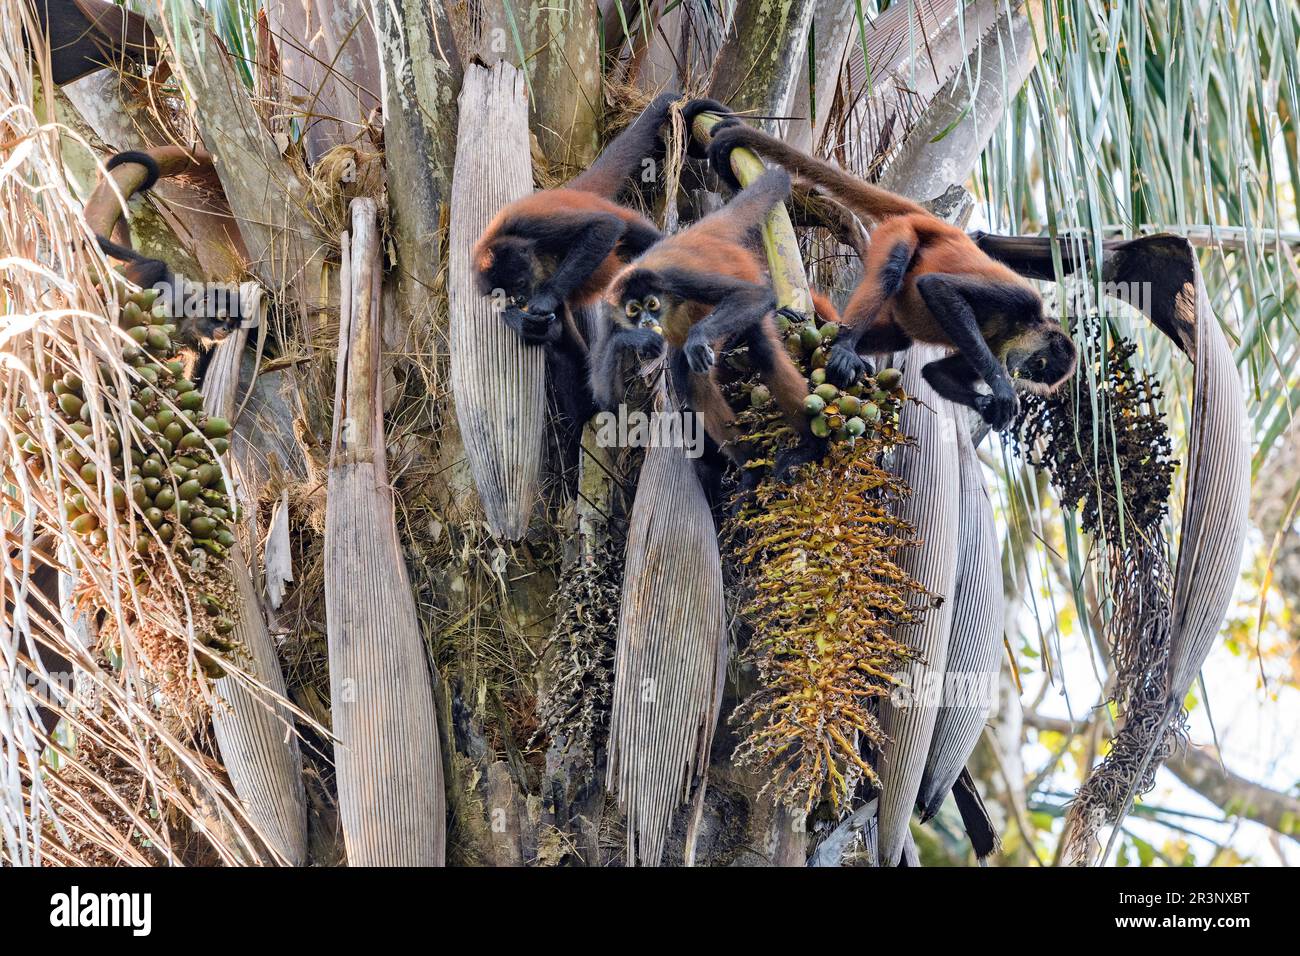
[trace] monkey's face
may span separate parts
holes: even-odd
[[[512,236],[505,236],[495,240],[480,251],[475,261],[479,291],[483,295],[497,294],[497,289],[510,300],[509,304],[522,305],[527,302],[543,279],[542,268],[533,243],[527,240]]]
[[[1005,360],[1009,375],[1016,387],[1028,392],[1042,395],[1054,392],[1074,374],[1077,361],[1077,351],[1071,339],[1060,327],[1046,323],[1025,331],[1007,342],[1005,352]]]
[[[622,314],[624,323],[633,327],[647,328],[662,333],[664,312],[664,298],[654,292],[648,292],[640,297],[625,296],[622,302]]]

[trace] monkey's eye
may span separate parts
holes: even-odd
[[[658,312],[660,308],[660,302],[656,296],[650,295],[644,301],[644,305],[645,309],[651,312]]]
[[[642,308],[641,303],[635,301],[631,301],[625,304],[625,312],[628,318],[635,318],[641,312]]]

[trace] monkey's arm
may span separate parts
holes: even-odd
[[[591,390],[597,409],[611,411],[627,400],[629,387],[634,377],[639,377],[641,369],[647,362],[662,353],[666,343],[660,334],[646,328],[630,328],[619,326],[592,350],[590,380]]]
[[[872,337],[870,351],[884,351],[907,347],[911,341],[905,337],[899,339],[892,323],[880,323],[881,309],[902,290],[907,273],[919,247],[919,236],[906,218],[897,218],[881,224],[874,233],[864,265],[864,277],[848,303],[843,315],[843,323],[847,328],[833,343],[826,367],[829,380],[843,388],[857,381],[865,370],[865,364],[858,354],[865,338]]]
[[[539,247],[560,257],[560,263],[555,272],[542,283],[528,303],[528,312],[540,316],[556,313],[560,305],[584,284],[614,250],[625,231],[624,221],[614,213],[605,215],[524,220],[517,223],[512,231],[521,236],[537,240]]]
[[[957,353],[942,359],[928,363],[922,370],[923,377],[940,396],[954,402],[979,410],[983,396],[973,386],[979,375],[967,360],[963,354]]]
[[[734,283],[721,297],[710,315],[692,327],[686,338],[683,351],[691,371],[698,374],[706,372],[715,362],[713,343],[729,341],[757,327],[776,306],[775,296],[768,288],[747,283]]]
[[[617,244],[617,252],[620,259],[625,262],[629,262],[641,255],[654,244],[663,238],[663,234],[651,224],[643,220],[633,220],[624,224],[624,231]]]
[[[929,273],[916,279],[916,286],[931,313],[952,343],[991,388],[993,394],[979,396],[974,405],[991,427],[1001,430],[1014,418],[1018,405],[1015,391],[1004,367],[988,346],[979,323],[978,314],[997,311],[1014,315],[1023,310],[1023,289],[1000,283],[974,280],[960,275]]]
[[[692,372],[702,373],[712,366],[714,359],[712,344],[721,339],[730,339],[751,328],[775,308],[775,297],[769,288],[745,281],[680,267],[663,267],[656,272],[661,289],[668,295],[685,303],[695,302],[714,307],[712,314],[694,325],[687,334],[683,349]]]
[[[573,426],[580,429],[596,410],[588,376],[588,349],[576,327],[569,309],[565,307],[563,321],[558,324],[561,330],[558,340],[546,349],[548,378],[561,413],[569,419]]]

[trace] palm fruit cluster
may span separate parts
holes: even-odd
[[[583,758],[580,765],[589,773],[596,764],[596,752],[603,744],[608,728],[613,691],[615,647],[622,587],[624,540],[602,543],[592,557],[581,557],[567,567],[551,603],[557,615],[542,654],[547,676],[537,706],[538,728],[530,741],[530,746],[540,745],[544,738],[561,744],[565,753]]]
[[[233,592],[222,563],[235,541],[233,524],[238,517],[217,460],[229,447],[230,422],[204,413],[202,396],[187,376],[174,341],[177,329],[155,290],[132,290],[123,285],[115,299],[123,303],[117,321],[129,340],[119,356],[127,369],[128,395],[117,395],[122,382],[108,361],[101,361],[93,388],[74,372],[45,374],[41,382],[52,412],[63,420],[55,450],[64,478],[64,516],[71,531],[81,537],[92,553],[104,555],[110,540],[106,523],[109,502],[116,513],[118,534],[130,540],[137,558],[133,566],[137,590],[167,578],[165,568],[179,567],[194,615],[195,637],[214,654],[234,652]],[[30,410],[24,409],[20,416],[29,423],[19,445],[30,473],[44,476],[52,464]],[[198,660],[209,678],[225,673],[216,658],[202,653]],[[106,447],[96,448],[92,423],[97,417],[107,431]],[[123,436],[116,411],[124,404],[129,411],[129,436]],[[151,625],[137,620],[132,627],[137,637]],[[175,659],[166,669],[175,674]]]
[[[770,775],[765,789],[790,808],[808,812],[823,798],[836,810],[845,806],[861,780],[877,781],[874,771],[862,756],[867,746],[879,748],[885,741],[872,701],[889,695],[914,652],[893,636],[899,627],[915,622],[931,604],[928,593],[895,563],[900,548],[917,545],[913,527],[896,516],[897,503],[910,492],[904,482],[880,468],[877,460],[889,443],[870,432],[851,447],[842,443],[792,485],[764,482],[756,492],[758,506],[737,518],[744,530],[735,552],[745,572],[748,597],[743,612],[754,634],[741,659],[756,668],[759,688],[742,703],[731,719],[743,732],[734,759]]]
[[[1023,395],[1016,431],[1019,450],[1036,468],[1046,468],[1063,504],[1080,510],[1082,528],[1093,535],[1103,531],[1111,541],[1122,541],[1124,528],[1146,532],[1155,528],[1166,514],[1176,460],[1171,458],[1172,445],[1161,410],[1163,395],[1160,383],[1155,377],[1138,373],[1133,358],[1138,348],[1134,342],[1117,337],[1105,351],[1105,366],[1099,361],[1104,349],[1100,323],[1087,332],[1095,357],[1092,380],[1096,382],[1096,393],[1082,370],[1075,378],[1076,385],[1047,396]],[[1120,488],[1116,489],[1116,465]]]
[[[787,351],[795,365],[808,377],[810,393],[805,400],[804,411],[809,417],[809,428],[817,437],[830,439],[834,443],[854,441],[869,432],[896,437],[899,411],[906,396],[901,387],[902,373],[889,367],[843,389],[827,381],[825,367],[829,350],[841,327],[832,322],[818,324],[814,318],[799,323],[783,315],[777,315],[776,324]],[[745,382],[739,388],[756,414],[746,415],[740,426],[761,424],[759,428],[747,427],[747,439],[763,444],[763,439],[779,437],[779,413],[767,386],[758,382]]]
[[[906,484],[880,466],[885,453],[907,441],[899,428],[899,413],[905,399],[899,370],[886,368],[842,390],[826,382],[824,366],[839,326],[779,317],[777,324],[793,362],[808,377],[810,392],[804,408],[814,434],[831,439],[826,455],[785,481],[765,480],[731,522],[732,556],[740,566],[745,595],[741,611],[753,634],[740,659],[757,671],[757,689],[742,702],[731,719],[741,737],[733,759],[769,776],[765,790],[790,808],[807,812],[824,799],[835,812],[846,807],[859,783],[876,777],[863,754],[885,742],[872,701],[888,695],[913,654],[895,635],[896,628],[917,621],[933,602],[929,593],[895,563],[900,549],[917,545],[913,527],[897,517],[897,503],[911,492]],[[738,406],[737,425],[757,452],[752,461],[768,465],[779,449],[795,440],[766,387],[750,379],[732,385],[728,397]]]

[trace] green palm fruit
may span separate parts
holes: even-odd
[[[901,384],[902,372],[895,368],[887,368],[879,371],[875,376],[876,383],[881,388],[887,390],[892,390],[896,388]]]

